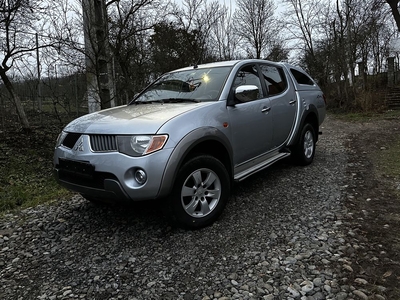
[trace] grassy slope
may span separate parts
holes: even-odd
[[[34,127],[32,134],[25,134],[19,129],[18,125],[10,121],[4,131],[0,131],[0,210],[2,212],[20,207],[26,207],[43,203],[63,197],[69,196],[71,193],[60,187],[54,179],[52,171],[52,159],[54,146],[57,136],[63,125],[55,124],[47,124],[43,126]]]

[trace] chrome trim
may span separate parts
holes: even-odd
[[[298,91],[295,91],[295,94],[296,100],[292,100],[297,102],[297,106],[295,118],[291,132],[288,138],[285,142],[286,145],[292,145],[293,141],[294,142],[297,131],[302,130],[299,128],[300,126],[302,114],[304,113],[304,110],[301,109],[301,106],[300,95]],[[298,130],[293,130],[296,129]]]
[[[251,175],[261,170],[266,168],[276,162],[286,157],[290,156],[290,153],[286,152],[282,153],[279,153],[257,164],[238,173],[234,175],[234,180],[241,181],[245,179]]]

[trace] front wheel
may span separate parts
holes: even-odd
[[[230,177],[224,165],[217,159],[208,155],[200,155],[191,159],[184,164],[180,170],[176,179],[170,199],[170,204],[173,216],[178,225],[182,227],[194,229],[208,226],[218,219],[226,204],[229,196],[230,186]]]
[[[307,123],[304,126],[301,132],[301,135],[298,143],[293,147],[292,151],[292,155],[294,162],[300,165],[308,165],[312,163],[315,154],[316,142],[315,130],[311,124]]]

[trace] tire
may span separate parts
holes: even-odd
[[[315,131],[312,125],[307,122],[302,129],[300,137],[298,144],[295,145],[292,150],[292,157],[295,163],[299,165],[303,165],[303,166],[311,164],[314,158],[316,146],[316,138]]]
[[[192,229],[198,229],[209,225],[216,221],[221,214],[228,200],[230,189],[230,177],[224,165],[217,159],[208,155],[200,155],[191,159],[184,164],[179,171],[169,201],[172,217],[175,222],[180,227]]]

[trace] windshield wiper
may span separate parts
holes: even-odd
[[[185,98],[166,98],[162,99],[155,100],[141,101],[134,101],[129,104],[142,104],[159,103],[175,103],[186,102],[199,103],[200,101],[195,99]]]
[[[197,103],[201,101],[198,100],[189,98],[168,98],[159,100],[158,101],[166,103],[170,103],[187,102],[193,102]]]

